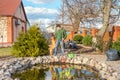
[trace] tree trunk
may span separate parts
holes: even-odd
[[[73,24],[73,28],[75,33],[78,33],[80,21],[76,19]]]
[[[107,29],[109,26],[110,13],[112,4],[112,0],[102,0],[103,8],[103,24],[102,28],[101,28],[96,36],[97,38],[97,42],[99,47],[101,47],[101,51],[104,52],[107,50],[102,48],[104,47],[102,46],[106,46],[109,44],[105,44],[103,40],[103,38],[105,34],[105,33],[107,30]]]

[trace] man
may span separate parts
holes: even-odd
[[[60,54],[64,55],[64,39],[66,39],[67,35],[65,29],[62,28],[61,25],[58,24],[57,26],[56,24],[57,30],[55,34],[56,42],[55,47],[55,51],[54,56],[56,56],[58,51],[58,46],[60,45],[62,53]]]

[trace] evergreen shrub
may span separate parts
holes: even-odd
[[[48,54],[49,50],[48,52],[48,48],[49,48],[45,38],[43,34],[41,32],[39,28],[35,25],[34,25],[30,27],[26,33],[22,32],[20,33],[18,37],[16,43],[15,41],[12,47],[12,51],[13,55],[14,55],[18,57],[34,57]]]
[[[92,36],[91,35],[87,35],[83,38],[82,43],[83,45],[87,46],[91,46],[92,44]]]
[[[73,39],[77,44],[81,44],[82,42],[83,37],[80,35],[75,35]]]

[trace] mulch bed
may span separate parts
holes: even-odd
[[[83,44],[77,44],[78,48],[79,49],[67,49],[68,54],[70,52],[72,52],[76,54],[85,54],[98,55],[96,54],[104,55],[102,52],[93,50],[92,47],[81,45]]]

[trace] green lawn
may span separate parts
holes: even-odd
[[[7,56],[12,55],[11,50],[11,48],[0,48],[0,56]]]

